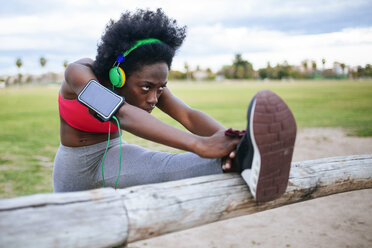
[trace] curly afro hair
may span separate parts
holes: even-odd
[[[112,19],[107,25],[105,31],[101,37],[101,41],[98,45],[97,54],[95,61],[93,65],[93,70],[96,76],[100,78],[103,83],[108,82],[108,77],[109,71],[112,67],[118,55],[122,54],[133,46],[137,40],[149,38],[155,38],[160,40],[164,43],[154,43],[142,45],[131,52],[120,65],[128,77],[135,71],[140,70],[145,65],[150,65],[159,62],[164,62],[170,67],[176,51],[182,44],[186,36],[186,26],[179,27],[176,21],[167,17],[161,9],[157,9],[155,12],[148,10],[138,10],[134,13],[126,12],[122,14],[120,19],[115,22]]]

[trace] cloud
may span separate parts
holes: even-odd
[[[223,24],[228,27],[248,27],[294,33],[322,33],[339,31],[346,28],[367,27],[372,25],[372,16],[370,12],[372,8],[372,2],[367,0],[357,0],[353,1],[345,0],[329,0],[325,1],[317,0],[269,0],[263,1],[255,0],[217,1],[196,1],[192,0],[186,2],[172,1],[170,5],[166,5],[165,10],[175,16],[181,21],[191,27],[207,25]]]
[[[242,53],[245,59],[251,61],[256,68],[266,65],[266,62],[279,63],[286,60],[291,63],[297,63],[306,58],[319,60],[324,56],[328,61],[339,60],[352,65],[371,63],[371,38],[372,16],[369,11],[372,7],[371,1],[365,0],[305,0],[301,1],[293,0],[237,0],[233,1],[223,0],[191,0],[187,1],[151,0],[124,1],[120,0],[56,0],[52,1],[40,0],[31,1],[23,0],[13,0],[2,4],[0,13],[0,73],[16,73],[15,60],[18,56],[25,60],[23,71],[40,72],[38,61],[39,56],[46,56],[48,60],[47,69],[61,71],[63,60],[71,61],[84,57],[95,57],[97,44],[106,25],[111,18],[115,20],[119,18],[121,13],[127,10],[133,11],[137,8],[146,8],[155,9],[161,6],[167,15],[177,20],[179,24],[188,26],[188,37],[174,61],[174,68],[182,70],[185,61],[194,66],[210,67],[215,70],[224,64],[231,63],[235,53]]]
[[[80,22],[95,21],[98,16],[100,23],[107,23],[109,18],[118,19],[121,13],[127,10],[133,11],[138,8],[148,8],[152,9],[163,8],[168,15],[178,20],[181,24],[185,24],[191,27],[197,26],[221,24],[228,26],[242,26],[290,32],[319,32],[323,31],[327,32],[338,31],[345,28],[372,26],[372,16],[369,11],[372,7],[372,2],[368,0],[283,0],[236,0],[232,1],[224,0],[194,0],[182,1],[160,0],[139,0],[133,1],[111,0],[56,0],[52,1],[40,0],[31,1],[23,0],[14,0],[3,4],[0,13],[2,17],[60,15],[67,27],[71,19],[78,26]]]
[[[196,28],[191,30],[188,38],[177,59],[178,60],[190,61],[190,65],[195,67],[198,65],[215,69],[219,69],[223,64],[227,64],[232,62],[234,54],[239,53],[243,54],[243,57],[252,63],[256,69],[266,66],[269,61],[273,64],[285,62],[285,60],[292,64],[300,64],[303,59],[311,59],[320,62],[323,57],[330,63],[334,61],[340,61],[355,66],[361,64],[363,65],[371,62],[372,34],[372,27],[367,28],[345,29],[338,32],[319,34],[289,34],[284,32],[245,28],[226,28],[219,25],[210,27],[208,26]],[[176,63],[181,65],[181,61]]]

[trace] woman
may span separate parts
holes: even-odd
[[[171,93],[167,86],[167,80],[173,57],[185,38],[185,27],[179,27],[175,21],[168,18],[161,10],[153,11],[138,10],[134,13],[125,12],[117,22],[111,21],[107,26],[98,49],[96,60],[82,59],[71,64],[66,68],[65,79],[61,86],[59,98],[61,144],[56,155],[53,175],[54,191],[59,192],[85,190],[101,187],[102,185],[121,188],[135,185],[168,181],[198,176],[222,173],[232,167],[231,161],[236,155],[236,148],[241,138],[224,135],[226,128],[204,113],[191,108]],[[143,138],[169,146],[187,151],[186,153],[174,154],[152,151],[131,144],[120,144],[121,139],[115,125],[111,124],[111,138],[106,155],[105,150],[107,143],[109,128],[108,122],[101,123],[88,113],[88,109],[76,101],[77,96],[90,79],[96,79],[107,88],[113,88],[108,72],[113,68],[118,71],[122,69],[125,73],[126,79],[123,88],[114,88],[117,93],[125,98],[125,102],[115,115],[119,122],[120,128]],[[151,111],[156,107],[160,109],[183,125],[189,132],[183,131],[164,123],[152,116]],[[248,147],[239,153],[243,157],[247,155]],[[122,168],[119,172],[119,158],[121,159]],[[118,58],[124,53],[125,60]]]

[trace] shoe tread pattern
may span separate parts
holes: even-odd
[[[253,131],[255,139],[261,158],[261,163],[256,192],[256,200],[259,202],[264,202],[272,200],[282,195],[285,191],[287,187],[296,134],[296,123],[293,114],[285,102],[281,98],[271,91],[265,90],[257,93],[256,98],[256,105],[253,117]]]

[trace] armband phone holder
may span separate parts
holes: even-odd
[[[109,89],[100,84],[97,80],[91,79],[82,90],[78,95],[77,99],[79,103],[84,105],[95,112],[93,116],[102,122],[109,121],[112,117],[124,103],[125,101],[124,97],[120,96]]]

